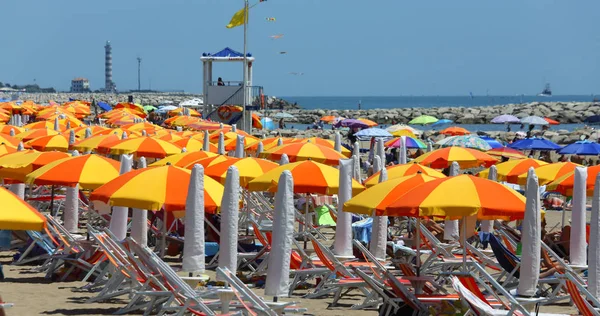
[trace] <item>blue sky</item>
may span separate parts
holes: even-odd
[[[495,95],[534,94],[541,90],[545,82],[551,82],[555,94],[583,94],[600,93],[600,33],[597,26],[600,15],[600,0],[565,1],[561,0],[438,0],[416,1],[386,0],[267,0],[250,10],[249,51],[256,57],[254,83],[265,87],[267,94],[285,96],[386,96],[409,95],[461,95],[490,93]],[[89,77],[93,90],[104,87],[104,42],[109,39],[113,45],[113,78],[120,90],[137,89],[137,56],[142,57],[142,88],[181,89],[190,92],[201,92],[202,65],[199,59],[202,52],[215,52],[226,46],[242,51],[243,28],[225,29],[233,13],[243,7],[243,0],[130,0],[76,1],[21,0],[2,2],[3,38],[0,53],[0,81],[21,84],[34,82],[66,91],[73,77]],[[228,80],[241,80],[242,64],[215,67],[214,74]],[[284,33],[284,38],[273,40],[268,36]],[[277,22],[267,22],[266,17],[275,17]],[[290,72],[303,72],[302,76],[291,75]]]

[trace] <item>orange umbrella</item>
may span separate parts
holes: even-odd
[[[115,116],[107,120],[107,123],[113,125],[117,126],[121,126],[134,123],[138,120],[139,120],[143,119],[139,116],[134,114],[124,114],[126,115],[119,116]]]
[[[171,116],[176,116],[180,114],[182,114],[183,115],[185,108],[181,107],[174,110],[168,112],[168,115]],[[202,115],[197,111],[196,110],[189,108],[186,109],[189,111],[189,115],[184,115],[186,116],[199,117]]]
[[[420,173],[434,178],[442,178],[446,177],[444,174],[431,168],[423,166],[419,164],[401,164],[392,166],[386,168],[388,179],[389,180],[397,178],[404,177]],[[364,185],[369,188],[378,184],[381,171],[379,171],[371,176],[365,180]]]
[[[107,145],[110,154],[135,154],[136,157],[163,158],[170,155],[181,153],[181,148],[165,141],[148,137],[139,137],[137,138],[126,139]],[[99,146],[99,150],[104,148]]]
[[[174,133],[166,133],[168,134],[159,135],[155,135],[150,137],[154,138],[170,142],[171,143],[173,143],[179,140],[183,139],[183,137],[179,136]]]
[[[526,158],[528,159],[513,160],[507,161],[496,165],[498,177],[497,181],[505,181],[511,183],[518,184],[518,176],[528,171],[530,167],[536,168],[547,164],[546,162],[534,159]],[[485,169],[479,173],[479,177],[486,178],[487,180],[489,173],[489,169]]]
[[[0,135],[0,143],[3,143],[13,147],[17,147],[19,145],[20,141],[20,140],[16,138],[9,135],[1,134]]]
[[[441,131],[440,130],[440,134],[448,135],[453,136],[462,135],[466,135],[471,134],[470,131],[467,130],[461,127],[453,126],[455,127],[449,127]]]
[[[19,151],[7,154],[0,157],[0,177],[13,179],[21,181],[24,181],[26,175],[39,168],[54,161],[71,156],[69,154],[62,152],[40,152],[33,150],[28,150],[24,151]]]
[[[0,156],[2,156],[9,153],[13,153],[17,151],[17,147],[13,146],[10,144],[4,143],[0,143]]]
[[[436,169],[448,168],[455,160],[461,168],[471,168],[478,167],[482,165],[488,167],[496,163],[498,159],[474,149],[459,147],[445,147],[447,148],[438,149],[420,156],[412,161]]]
[[[61,151],[66,152],[69,147],[69,140],[64,135],[58,134],[60,135],[51,135],[35,138],[25,143],[25,145],[37,150],[42,151]]]
[[[121,128],[125,130],[136,131],[140,132],[144,130],[148,133],[154,132],[157,130],[162,130],[163,128],[157,125],[144,121],[144,122],[122,125]]]
[[[371,120],[364,118],[358,118],[357,120],[362,122],[368,126],[369,127],[379,126],[377,125],[379,124]]]
[[[95,150],[102,153],[108,153],[110,145],[117,142],[121,139],[121,135],[117,134],[110,134],[106,135],[98,135],[85,139],[76,142],[69,148],[83,152]],[[96,150],[100,147],[104,148],[104,151]]]
[[[278,146],[277,145],[280,138],[282,140],[282,144],[288,144],[296,141],[294,140],[296,139],[281,137],[270,137],[272,138],[259,139],[247,145],[246,144],[245,150],[253,152],[257,150],[258,148],[258,143],[262,142],[263,144],[263,150],[268,150]]]
[[[319,145],[334,149],[335,143],[333,140],[329,140],[318,137],[312,137],[308,138],[298,138],[293,140],[292,142],[306,143],[308,142]],[[342,146],[342,154],[347,157],[351,157],[351,151],[346,148]]]
[[[204,121],[200,121],[198,122],[192,123],[187,125],[188,128],[195,130],[203,130],[214,131],[221,130],[220,124],[219,123]],[[231,126],[227,125],[224,124],[223,130],[227,130],[227,131],[231,129]]]
[[[557,121],[546,117],[543,119],[551,125],[558,125],[561,123]]]
[[[502,157],[510,159],[522,159],[529,158],[521,152],[517,150],[507,147],[502,147],[498,148],[492,149],[486,152],[487,154],[498,158]]]
[[[24,130],[20,127],[15,126],[11,125],[2,125],[0,131],[1,134],[10,135],[12,129],[15,135],[20,133]]]
[[[54,121],[38,121],[40,122],[36,122],[28,124],[23,126],[23,128],[27,130],[46,129],[54,130]],[[60,124],[59,122],[59,131],[65,131],[66,129],[66,125],[64,124]]]
[[[245,137],[245,138],[249,138],[253,140],[257,140],[259,139],[251,135],[244,131],[238,130],[235,132],[229,131],[225,131],[225,127],[223,130],[219,130],[211,132],[209,139],[211,142],[218,142],[220,132],[223,132],[224,136],[224,140],[231,139],[236,139],[238,135],[241,135]]]
[[[75,127],[72,129],[77,137],[80,138],[84,138],[85,136],[86,131],[89,127],[92,135],[96,135],[95,134],[103,131],[110,130],[109,128],[95,125],[90,125],[92,126],[83,126]]]
[[[203,141],[198,140],[194,138],[184,138],[173,142],[173,144],[181,148],[186,148],[187,151],[196,152],[194,151],[199,151],[203,150]],[[218,148],[215,144],[211,143],[209,143],[209,151],[212,153],[217,153]]]
[[[43,128],[45,129],[38,129],[26,131],[19,134],[15,135],[15,138],[20,139],[25,142],[35,138],[52,135],[57,135],[60,133],[51,129]]]
[[[338,117],[333,115],[329,115],[327,116],[323,116],[320,120],[328,123],[333,121]]]
[[[278,164],[262,159],[249,157],[245,158],[233,158],[223,162],[215,164],[206,168],[205,174],[224,184],[227,176],[227,171],[230,166],[236,166],[239,171],[240,181],[240,186],[247,187],[248,183],[255,178],[279,166]]]
[[[581,166],[581,165],[570,162],[559,162],[555,163],[543,165],[536,168],[534,170],[538,178],[540,185],[544,185],[549,183],[569,173],[574,171],[576,167]],[[518,184],[525,185],[527,181],[527,172],[525,172],[518,176]]]
[[[324,146],[311,143],[292,143],[286,145],[280,146],[264,152],[260,154],[260,158],[265,158],[276,161],[280,160],[283,154],[286,154],[291,162],[307,160],[311,160],[322,163],[332,165],[338,165],[340,159],[346,159],[346,157],[340,153],[330,148]]]
[[[122,108],[125,109],[129,109],[141,113],[139,114],[144,114],[145,112],[142,106],[141,106],[137,104],[125,102],[121,102],[114,106],[114,109],[118,109]]]
[[[560,193],[565,196],[573,196],[574,178],[574,170],[562,176],[551,182],[547,186],[547,190],[556,192]],[[593,195],[595,186],[595,183],[598,173],[600,173],[600,164],[595,166],[587,167],[587,174],[586,187],[588,196]]]
[[[104,113],[100,114],[100,117],[103,118],[108,119],[113,117],[116,116],[127,114],[133,114],[141,117],[143,118],[147,117],[145,113],[141,113],[135,110],[123,108],[118,108],[120,109],[114,109]]]
[[[200,133],[195,131],[185,130],[186,131],[176,132],[174,133],[177,134],[177,135],[185,138],[189,137],[193,137],[197,135],[201,135],[201,138],[203,138],[203,134]]]
[[[227,151],[231,151],[236,149],[237,143],[237,139],[235,138],[229,138],[231,139],[226,139],[224,142],[224,149]],[[247,137],[244,137],[243,144],[244,142],[244,147],[245,147],[249,144],[255,143],[256,139]]]
[[[176,154],[159,160],[149,166],[163,166],[169,164],[174,165],[172,166],[180,167],[184,168],[191,164],[195,163],[195,162],[206,158],[217,157],[218,155],[214,153],[202,151],[188,151],[188,152]]]
[[[175,126],[187,126],[194,123],[200,123],[205,122],[198,117],[188,116],[175,116],[165,120],[163,123],[164,125]]]
[[[186,166],[183,168],[189,169],[191,170],[195,164],[199,164],[203,166],[205,169],[213,165],[226,161],[233,159],[235,158],[227,156],[221,155],[217,155],[219,156],[215,156],[201,159],[191,162]]]

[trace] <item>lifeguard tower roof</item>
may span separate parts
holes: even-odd
[[[243,53],[234,50],[228,47],[226,47],[220,51],[213,53],[203,53],[201,57],[201,61],[243,61],[244,59]],[[254,61],[254,59],[250,53],[247,53],[246,56],[247,60],[250,62]]]

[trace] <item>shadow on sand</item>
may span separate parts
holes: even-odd
[[[80,309],[57,309],[43,312],[42,314],[55,315],[84,315],[88,314],[107,315],[112,315],[120,309],[118,308],[82,308]]]

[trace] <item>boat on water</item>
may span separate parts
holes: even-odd
[[[539,92],[538,96],[546,97],[548,97],[552,96],[552,92],[550,86],[550,84],[546,84],[544,89],[540,94]]]

